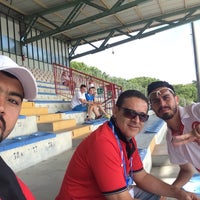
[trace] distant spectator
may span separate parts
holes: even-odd
[[[110,117],[106,112],[103,107],[101,102],[100,101],[96,101],[95,98],[96,91],[95,87],[90,87],[87,93],[85,94],[86,98],[87,101],[91,102],[94,107],[97,107],[98,111],[98,113],[101,113],[97,116],[96,117],[97,119],[101,117],[102,117],[102,115],[107,118],[111,118]]]
[[[92,77],[89,82],[89,88],[94,87],[95,87],[94,82],[92,79]]]
[[[85,97],[85,94],[87,90],[86,85],[82,84],[80,87],[80,90],[76,92],[72,99],[71,104],[72,110],[75,111],[87,111],[87,103],[88,103]]]
[[[63,85],[67,87],[72,91],[74,91],[76,87],[76,83],[72,80],[72,76],[71,78],[67,73],[67,71],[63,71],[61,77],[61,81]]]

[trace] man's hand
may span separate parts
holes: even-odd
[[[172,141],[173,145],[178,146],[186,144],[190,142],[197,142],[200,146],[200,139],[197,138],[194,134],[190,132],[191,133],[187,133],[182,135],[177,136],[173,136],[173,137]]]
[[[177,146],[189,143],[190,142],[195,142],[199,144],[200,146],[200,122],[194,122],[192,125],[192,131],[188,133],[182,135],[176,136],[173,137],[172,142],[175,146]]]
[[[159,200],[167,200],[167,197],[161,196]]]
[[[196,194],[189,192],[186,191],[187,195],[188,196],[184,199],[188,199],[189,200],[189,199],[194,200],[200,200],[200,196],[199,198]],[[182,199],[183,198],[179,199],[182,200]]]

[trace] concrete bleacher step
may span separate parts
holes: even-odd
[[[159,144],[155,145],[154,151],[152,153],[152,166],[155,167],[160,167],[164,166],[171,165],[170,161],[169,160],[167,149],[165,138],[163,138],[163,141]]]
[[[77,125],[77,126],[73,128],[72,133],[72,139],[75,138],[76,138],[89,133],[91,132],[91,128],[90,125]]]
[[[37,123],[51,122],[56,121],[62,120],[62,114],[58,113],[49,113],[51,114],[46,114],[38,115],[37,118]]]
[[[72,141],[71,134],[68,132],[62,132],[61,134],[57,134],[50,132],[36,132],[32,134],[19,136],[12,138],[4,140],[0,145],[0,148],[1,156],[12,169],[16,172],[26,168],[34,165],[51,157],[59,154],[71,148],[72,146]]]
[[[84,134],[82,134],[76,137],[72,138],[72,147],[73,149],[77,147],[83,140],[84,139],[89,135],[90,135],[92,131],[89,132]]]
[[[38,124],[38,130],[41,131],[57,131],[66,129],[71,128],[76,126],[76,120],[74,119],[67,119],[63,120],[53,121],[41,123]]]
[[[22,108],[31,108],[35,107],[35,103],[34,102],[24,101],[22,103]]]
[[[81,138],[85,136],[85,135],[89,135],[92,131],[92,129],[91,125],[81,124],[77,124],[74,126],[72,126],[63,130],[54,131],[55,134],[56,132],[59,136],[59,134],[61,131],[70,132],[71,134],[72,141],[73,140],[77,138]]]
[[[44,107],[31,107],[29,108],[22,108],[20,114],[20,115],[24,115],[29,116],[36,115],[47,114],[48,112],[48,108]]]
[[[19,116],[14,128],[7,138],[10,138],[23,135],[28,135],[30,134],[38,131],[36,120],[36,116],[27,116],[21,115]]]

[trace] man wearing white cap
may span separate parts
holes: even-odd
[[[29,70],[16,64],[13,60],[6,56],[0,55],[0,142],[6,138],[10,134],[14,127],[16,123],[21,110],[22,103],[24,98],[28,100],[31,100],[35,98],[37,94],[37,87],[35,79]],[[18,178],[10,168],[3,160],[0,156],[0,199],[5,200],[33,200],[35,199],[33,195],[26,185]]]

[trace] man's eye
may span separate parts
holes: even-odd
[[[158,99],[154,99],[150,102],[153,104],[156,104],[160,102],[160,100]]]
[[[20,101],[15,99],[8,99],[9,102],[13,104],[19,105],[20,103]]]
[[[171,97],[168,95],[166,95],[162,97],[164,101],[165,100],[167,100]]]

